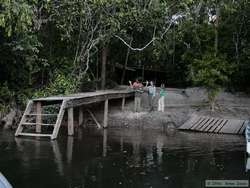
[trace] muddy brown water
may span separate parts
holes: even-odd
[[[140,188],[144,187],[159,188],[199,188],[204,187],[205,180],[209,179],[216,180],[224,179],[233,180],[249,180],[249,173],[246,169],[245,141],[243,136],[223,135],[215,135],[176,131],[172,129],[168,130],[154,130],[138,128],[111,128],[104,130],[98,130],[94,128],[80,129],[74,137],[67,137],[64,131],[55,142],[45,139],[23,138],[15,138],[13,131],[0,131],[0,170],[7,178],[14,188],[84,188],[120,188]]]

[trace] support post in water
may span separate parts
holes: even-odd
[[[122,111],[124,111],[125,107],[125,95],[122,99]]]
[[[41,113],[42,115],[42,106],[41,102],[37,102],[36,105],[36,132],[39,133],[41,132],[42,116]]]
[[[68,109],[68,135],[70,136],[74,134],[74,118],[73,107],[69,108]]]
[[[104,109],[104,116],[103,127],[106,128],[107,128],[108,124],[108,99],[105,100]]]
[[[81,105],[79,108],[79,126],[82,126],[83,122],[83,108]]]

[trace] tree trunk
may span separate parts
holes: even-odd
[[[214,45],[215,49],[215,56],[217,56],[218,50],[218,30],[219,24],[220,10],[219,5],[217,5],[216,10],[216,20],[214,24],[215,28],[215,45],[214,43],[215,47]]]
[[[121,80],[121,85],[125,84],[124,83],[124,80],[125,78],[127,65],[130,52],[130,48],[128,48],[127,51],[126,57],[123,69]],[[129,46],[130,45],[131,46],[133,39],[134,38],[131,38]]]
[[[175,26],[174,24],[173,33],[173,49],[172,60],[172,64],[175,64],[175,52],[176,48],[175,50],[176,46],[176,42],[175,39],[176,41],[175,32]]]
[[[237,31],[236,36],[234,36],[235,48],[235,55],[237,64],[239,65],[240,62],[239,57],[239,34]]]
[[[101,89],[103,90],[105,89],[106,81],[106,71],[107,57],[108,49],[105,45],[105,47],[103,47],[102,52],[102,63],[101,78]]]

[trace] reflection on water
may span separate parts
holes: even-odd
[[[103,131],[103,155],[101,156],[106,157],[107,155],[107,146],[108,148],[107,143],[108,135],[108,131],[109,130],[105,129]]]
[[[246,172],[250,171],[250,158],[248,157],[246,161]]]
[[[92,129],[79,129],[75,137],[60,136],[58,140],[52,141],[45,139],[21,138],[14,138],[13,132],[0,132],[0,168],[2,172],[14,187],[34,188],[55,187],[65,188],[108,187],[129,187],[133,188],[146,187],[176,187],[196,188],[204,187],[205,179],[249,179],[250,160],[245,158],[245,140],[242,136],[202,134],[198,133],[179,132],[172,129],[163,131],[151,130],[144,130],[141,128],[117,128],[100,130]]]

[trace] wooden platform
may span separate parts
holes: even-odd
[[[200,116],[196,114],[192,114],[189,120],[184,123],[181,127],[178,128],[181,130],[197,131],[201,132],[214,133],[235,134],[243,134],[245,129],[248,122],[247,120],[226,119],[217,118],[205,116]]]
[[[66,110],[67,111],[68,131],[68,135],[74,135],[74,112],[77,108],[78,120],[78,125],[81,125],[83,122],[83,112],[86,111],[89,113],[99,129],[101,125],[97,120],[94,115],[89,109],[85,109],[86,105],[98,102],[104,101],[104,109],[103,126],[104,128],[108,126],[108,104],[109,100],[122,98],[121,105],[121,110],[123,110],[125,105],[125,98],[134,96],[134,91],[129,89],[122,90],[110,90],[90,92],[72,94],[67,96],[54,96],[50,97],[40,98],[29,100],[21,120],[14,136],[25,136],[44,137],[48,137],[52,139],[56,139]],[[43,107],[47,106],[54,106],[58,107],[57,111],[49,113],[47,112],[44,113]],[[47,127],[51,127],[52,131],[48,131]],[[44,122],[49,119],[50,119],[50,123]],[[33,126],[36,128],[32,130]]]

